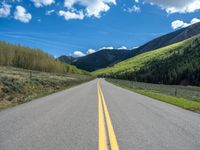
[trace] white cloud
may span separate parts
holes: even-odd
[[[47,12],[46,10],[46,15],[50,15],[56,11],[54,10],[48,10]]]
[[[198,22],[200,22],[200,19],[196,18],[193,18],[190,23],[183,22],[182,20],[176,20],[171,23],[171,27],[175,30],[175,29],[184,28],[189,26]]]
[[[194,18],[191,20],[191,24],[194,24],[200,22],[200,19],[196,18]]]
[[[98,50],[104,50],[104,49],[108,50],[112,50],[115,49],[111,46],[107,47],[103,47]]]
[[[97,52],[93,49],[88,49],[87,54],[91,54]]]
[[[86,55],[82,52],[80,51],[74,51],[73,54],[75,57],[82,57]]]
[[[128,48],[126,46],[122,46],[116,49],[120,50],[126,50]]]
[[[20,21],[24,23],[28,23],[32,18],[32,15],[29,13],[27,13],[25,8],[21,6],[16,6],[16,11],[14,13],[14,17],[15,19]]]
[[[88,49],[88,52],[87,50],[86,54],[81,51],[74,51],[73,54],[75,57],[81,57],[97,52],[93,49]]]
[[[0,8],[0,17],[8,17],[10,14],[11,5],[5,4],[7,3],[2,2],[2,6]]]
[[[135,0],[136,3],[139,3],[139,0]]]
[[[56,2],[53,0],[30,0],[34,3],[35,7],[41,7],[50,5]]]
[[[166,12],[170,14],[175,13],[190,13],[195,12],[195,11],[200,9],[200,0],[144,0],[144,1],[149,3],[153,5],[154,5],[154,4],[159,6],[163,9],[167,11]]]
[[[73,6],[77,4],[85,8],[81,11],[87,12],[85,14],[85,16],[91,17],[92,16],[99,18],[101,17],[101,13],[103,12],[107,12],[110,8],[110,5],[116,5],[116,0],[65,0],[64,5],[69,9],[76,9]]]
[[[131,7],[123,10],[130,13],[136,12],[137,13],[141,12],[141,10],[139,6],[134,5]]]
[[[189,26],[189,24],[184,22],[180,20],[176,20],[172,22],[171,25],[171,26],[173,29],[182,28]]]
[[[82,11],[77,12],[73,12],[60,10],[59,12],[59,16],[63,16],[65,19],[66,20],[75,19],[79,19],[80,20],[84,19],[84,15]]]

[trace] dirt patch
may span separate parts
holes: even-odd
[[[66,79],[72,80],[76,80],[76,78],[70,77],[66,77]]]

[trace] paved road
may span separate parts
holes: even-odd
[[[98,101],[97,80],[92,81],[70,89],[14,107],[0,112],[0,150],[97,150],[99,141],[98,110]],[[102,92],[105,98],[106,104],[120,150],[200,150],[200,115],[177,107],[172,105],[161,102],[132,92],[113,85],[103,80],[102,79],[101,84]]]

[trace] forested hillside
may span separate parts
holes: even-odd
[[[74,65],[79,68],[88,71],[93,71],[98,69],[103,68],[114,65],[115,64],[133,56],[133,50],[120,50],[114,49],[112,50],[104,49],[99,51],[98,51],[89,55],[87,55],[83,57],[74,58],[70,56],[66,56],[64,55],[59,57],[58,59],[63,62]]]
[[[110,67],[96,71],[94,74],[101,76],[103,76],[115,78],[132,80],[146,82],[154,83],[175,84],[187,84],[200,85],[200,35],[194,37],[184,41],[153,51],[144,53],[117,64],[112,67]]]
[[[67,73],[74,73],[85,74],[86,72],[76,68],[76,67],[73,66],[68,64],[62,63],[60,61],[56,60],[51,56],[49,54],[45,53],[40,50],[36,49],[33,49],[25,47],[14,45],[9,44],[5,42],[0,41],[0,65],[5,66],[10,66],[27,69],[41,71],[48,72]]]
[[[106,66],[111,66],[117,63],[126,59],[131,56],[132,56],[132,51],[128,50],[108,50],[104,49],[106,50],[101,50],[95,53],[88,55],[87,56],[78,58],[77,60],[72,63],[74,65],[81,69],[89,71],[93,71],[98,69],[108,67]]]

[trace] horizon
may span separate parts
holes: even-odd
[[[107,0],[95,2],[92,5],[89,0],[76,0],[71,4],[69,0],[61,1],[55,0],[45,1],[47,0],[39,1],[31,0],[29,1],[3,1],[0,5],[0,40],[15,44],[19,44],[23,46],[40,49],[55,57],[58,57],[62,55],[70,55],[78,57],[92,53],[103,48],[113,49],[131,49],[135,47],[138,47],[155,38],[185,27],[195,23],[199,22],[199,11],[200,7],[193,5],[200,1],[193,0],[189,2],[181,2],[180,0],[173,2],[167,2],[151,0],[131,0],[124,2],[121,0]]]

